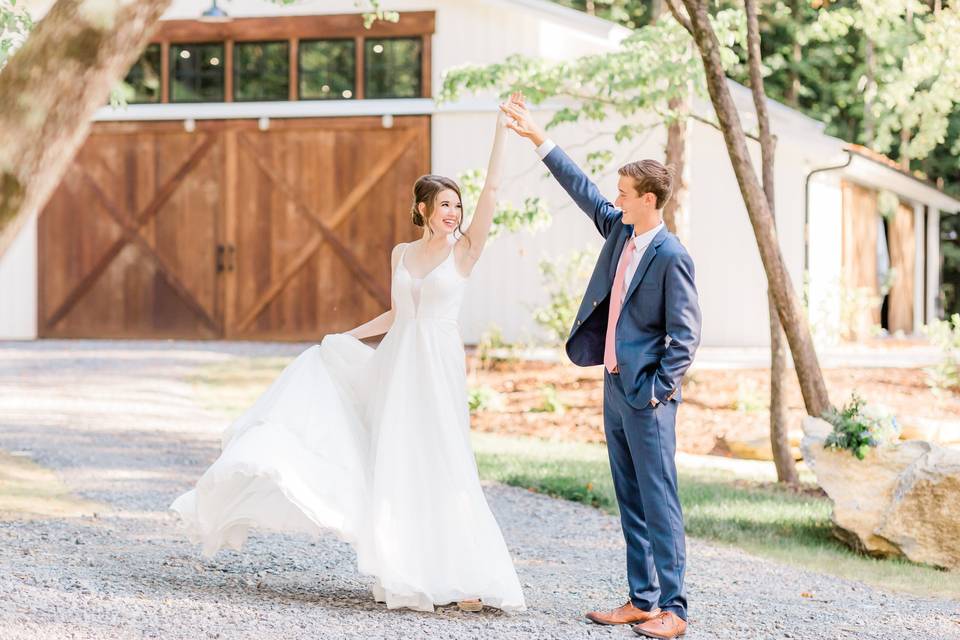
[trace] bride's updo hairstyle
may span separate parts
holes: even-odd
[[[448,189],[454,191],[462,204],[462,195],[458,184],[450,178],[432,174],[427,174],[418,178],[413,187],[413,203],[411,209],[411,217],[414,225],[427,228],[431,234],[432,230],[429,226],[429,221],[435,211],[436,199],[439,193]],[[463,236],[463,231],[461,227],[463,217],[461,213],[461,219],[457,227],[458,232]],[[425,205],[426,215],[421,214],[419,207],[420,202]]]

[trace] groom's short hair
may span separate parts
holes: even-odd
[[[641,196],[646,193],[653,193],[656,197],[656,209],[662,209],[672,196],[675,171],[672,166],[666,166],[656,160],[646,159],[629,163],[622,166],[618,171],[619,175],[631,177],[634,181],[634,186],[637,194]]]

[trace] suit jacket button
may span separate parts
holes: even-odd
[[[578,319],[577,321],[577,325],[580,326],[582,323],[582,321]]]
[[[593,301],[593,305],[595,308],[598,304],[598,302],[597,301]]]

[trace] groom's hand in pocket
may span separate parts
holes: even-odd
[[[521,136],[530,139],[536,146],[540,146],[547,139],[544,129],[532,118],[521,92],[514,92],[509,101],[500,104],[500,110],[509,117],[506,126]]]

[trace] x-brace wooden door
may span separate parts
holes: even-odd
[[[215,338],[222,336],[222,295],[212,250],[217,245],[223,218],[223,164],[222,123],[205,123],[190,134],[178,123],[113,123],[96,125],[38,220],[39,294],[38,298],[39,332],[42,337]]]
[[[411,187],[418,176],[429,171],[429,116],[395,117],[391,128],[384,128],[381,117],[271,121],[269,129],[261,132],[253,123],[238,123],[227,133],[227,212],[226,235],[228,263],[225,316],[227,338],[316,340],[326,333],[346,330],[390,308],[390,251],[396,243],[417,237],[410,220]]]

